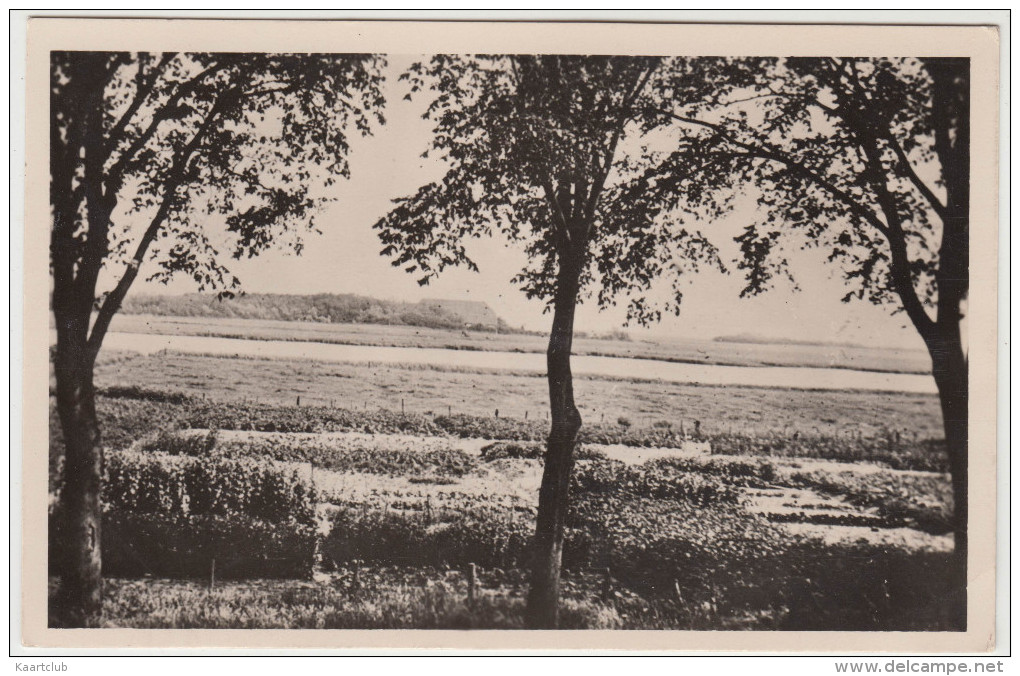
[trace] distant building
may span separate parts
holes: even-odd
[[[464,323],[464,327],[494,331],[498,330],[499,320],[498,316],[485,302],[477,301],[437,299],[426,299],[419,302],[420,304],[429,308],[460,317]]]

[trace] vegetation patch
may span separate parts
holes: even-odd
[[[879,515],[888,525],[912,527],[925,532],[938,535],[952,532],[953,496],[949,478],[942,474],[862,473],[847,471],[836,473],[815,471],[811,472],[796,472],[789,478],[792,484],[809,488],[844,497],[857,506],[877,509]]]
[[[437,444],[430,444],[426,450],[416,449],[417,440],[386,439],[385,445],[371,439],[354,439],[342,437],[319,438],[299,437],[283,434],[273,435],[267,438],[231,439],[218,438],[214,432],[207,435],[183,435],[171,433],[163,434],[142,446],[147,450],[204,457],[244,459],[258,458],[282,462],[309,463],[315,467],[332,471],[403,476],[463,477],[479,467],[476,458],[460,450]]]

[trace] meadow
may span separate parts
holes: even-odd
[[[543,453],[545,380],[532,374],[157,354],[109,353],[97,364],[98,408],[108,457],[104,501],[105,626],[130,627],[367,628],[521,628],[527,587],[527,566]],[[669,385],[622,379],[580,378],[576,388],[585,408],[564,557],[563,628],[936,630],[949,628],[940,605],[952,543],[948,518],[952,508],[934,396]],[[59,489],[61,441],[55,414],[51,418],[51,495]],[[50,561],[60,556],[60,533],[53,527]]]
[[[547,336],[530,333],[506,333],[437,327],[356,323],[335,323],[228,317],[189,317],[136,314],[117,314],[110,329],[117,332],[168,335],[209,336],[263,340],[306,341],[341,344],[485,351],[544,353],[547,348]],[[754,343],[738,337],[732,341],[688,338],[635,338],[619,333],[598,337],[583,335],[574,338],[573,353],[579,355],[620,357],[690,363],[741,366],[800,366],[889,372],[930,373],[930,361],[924,351],[844,345]]]

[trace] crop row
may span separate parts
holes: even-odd
[[[541,421],[461,415],[430,415],[379,410],[357,411],[327,407],[291,406],[235,402],[210,402],[172,392],[150,391],[137,388],[122,388],[103,392],[97,401],[104,443],[113,448],[125,446],[153,430],[154,420],[164,427],[281,432],[362,432],[368,434],[406,434],[490,439],[498,441],[543,443],[548,433],[547,424]],[[579,433],[580,443],[617,444],[639,447],[675,447],[692,438],[708,442],[714,453],[759,456],[819,458],[851,462],[877,462],[893,468],[943,472],[948,468],[942,440],[902,438],[889,434],[865,436],[744,431],[693,436],[668,426],[644,428],[607,424],[586,424]],[[51,416],[51,448],[61,449],[59,429],[55,415]]]
[[[816,472],[797,472],[791,475],[790,481],[793,485],[802,486],[845,497],[852,503],[859,506],[876,508],[880,516],[891,522],[901,522],[932,534],[944,534],[952,531],[953,498],[950,482],[944,475],[932,474],[910,474],[842,472],[836,473],[814,471]]]
[[[103,518],[101,537],[104,571],[108,575],[182,577],[209,576],[219,561],[220,577],[305,577],[311,574],[317,555],[317,499],[310,483],[297,468],[265,460],[206,458],[120,451],[108,454],[103,489]],[[58,504],[51,510],[49,532],[50,564],[54,572],[61,570],[68,537]]]
[[[327,440],[295,437],[286,433],[259,438],[219,438],[215,431],[200,435],[184,435],[166,431],[142,445],[141,450],[196,457],[231,458],[261,458],[281,462],[311,463],[314,467],[337,472],[354,472],[396,476],[428,474],[445,477],[461,477],[474,471],[479,463],[475,457],[437,441],[430,444],[421,444],[417,439],[395,446],[392,440],[382,443],[377,439],[332,437]]]

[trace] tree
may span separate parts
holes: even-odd
[[[374,120],[381,122],[380,59],[367,55],[57,52],[51,54],[50,126],[52,302],[57,334],[55,361],[58,412],[65,442],[65,460],[58,512],[69,553],[62,563],[58,601],[63,623],[82,627],[96,622],[101,610],[101,481],[103,460],[92,370],[110,323],[147,259],[158,265],[150,279],[165,280],[178,272],[194,278],[200,289],[217,288],[229,294],[240,282],[229,273],[205,223],[223,222],[233,258],[253,257],[289,233],[287,244],[300,250],[302,225],[314,229],[314,210],[321,199],[311,189],[347,175],[348,132],[368,133]],[[103,279],[113,287],[103,292]]]
[[[672,193],[635,209],[614,186],[616,181],[650,162],[653,152],[640,146],[641,135],[660,123],[636,124],[644,108],[664,102],[652,94],[669,89],[671,96],[702,96],[700,68],[714,67],[711,60],[663,72],[659,58],[582,56],[438,56],[413,66],[407,75],[413,94],[429,88],[435,95],[425,115],[436,123],[429,155],[446,162],[446,175],[402,200],[376,224],[386,254],[425,285],[448,266],[461,264],[477,270],[466,249],[467,239],[498,234],[523,245],[531,260],[515,280],[529,297],[542,300],[553,315],[547,354],[551,423],[538,509],[527,620],[531,628],[553,628],[557,623],[560,567],[575,442],[582,421],[574,400],[570,360],[576,304],[593,297],[601,308],[629,296],[628,317],[639,322],[655,321],[663,311],[678,311],[681,298],[680,276],[700,263],[718,263],[715,249],[699,234],[684,228]],[[673,294],[657,306],[643,295],[662,274],[671,277]]]
[[[704,218],[714,219],[732,207],[735,191],[758,190],[757,210],[738,239],[747,285],[743,294],[757,294],[769,288],[776,274],[791,274],[784,250],[792,245],[826,248],[829,261],[841,266],[849,290],[843,300],[864,299],[905,313],[927,347],[940,400],[954,499],[953,624],[966,627],[968,368],[959,327],[969,287],[969,63],[968,59],[790,58],[757,62],[734,60],[713,75],[729,96],[646,111],[654,119],[670,118],[684,131],[683,142],[672,155],[624,188],[635,199],[658,199],[643,189],[646,185],[692,198]],[[731,77],[741,84],[726,87]]]

